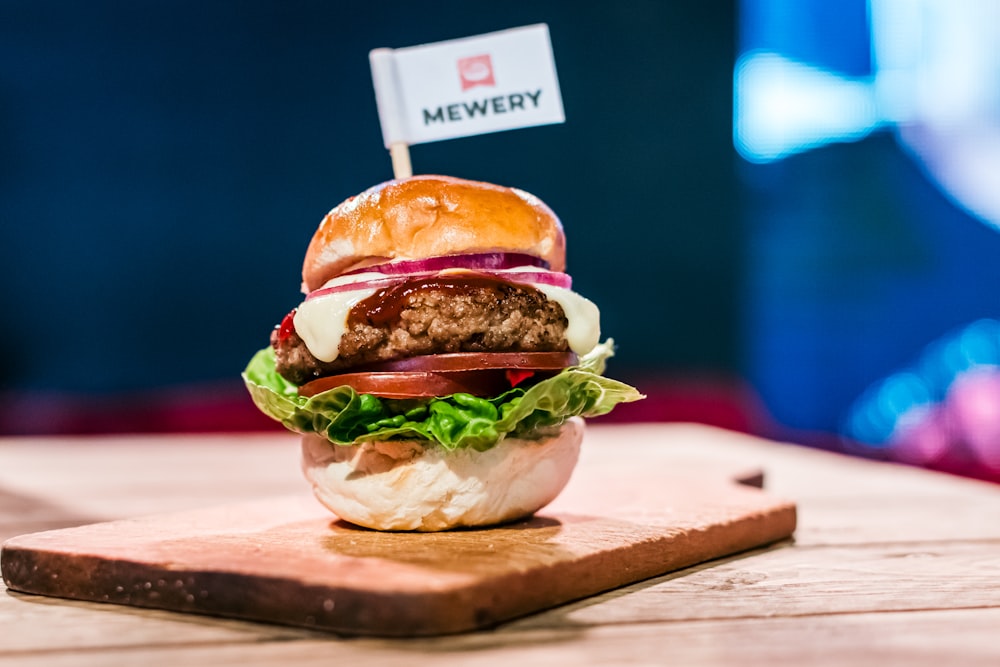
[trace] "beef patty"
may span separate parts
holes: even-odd
[[[569,350],[564,333],[568,323],[561,306],[530,286],[493,282],[459,289],[452,289],[432,284],[395,294],[391,311],[375,313],[362,300],[350,313],[347,329],[341,341],[337,358],[331,362],[323,362],[313,356],[297,333],[280,335],[277,327],[270,338],[276,353],[277,371],[288,380],[298,385],[361,365],[421,355],[460,352],[556,352]],[[385,294],[375,294],[371,302],[384,298]]]

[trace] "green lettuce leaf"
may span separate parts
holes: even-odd
[[[644,398],[634,387],[602,376],[608,358],[613,355],[613,340],[597,347],[573,366],[526,389],[514,388],[494,398],[482,398],[462,393],[437,398],[413,400],[392,400],[358,393],[349,387],[338,387],[307,398],[298,395],[297,387],[276,373],[273,348],[265,348],[252,357],[242,376],[254,402],[259,409],[294,432],[322,434],[335,444],[350,445],[372,440],[402,439],[431,441],[448,449],[467,448],[487,450],[509,434],[527,439],[541,437],[574,416],[590,417],[606,414],[618,403],[635,401]]]

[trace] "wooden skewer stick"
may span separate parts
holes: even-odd
[[[390,144],[390,154],[394,176],[395,179],[409,178],[413,174],[408,145],[402,142],[398,142]]]

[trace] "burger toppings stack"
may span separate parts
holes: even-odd
[[[257,407],[303,436],[303,468],[319,500],[345,520],[382,530],[439,530],[460,526],[493,524],[529,515],[554,498],[568,480],[584,433],[579,418],[607,413],[616,403],[642,398],[635,389],[601,375],[613,346],[600,343],[599,308],[574,291],[565,267],[565,238],[559,218],[537,198],[517,189],[441,176],[419,176],[380,184],[340,204],[325,217],[306,251],[302,287],[306,298],[273,329],[270,346],[256,355],[243,375]]]

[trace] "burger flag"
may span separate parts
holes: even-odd
[[[370,52],[370,64],[385,147],[392,151],[397,177],[407,176],[409,170],[408,145],[560,122],[565,120],[547,24],[538,24],[471,37],[399,49],[376,49]],[[396,164],[397,152],[405,158],[405,165]]]

